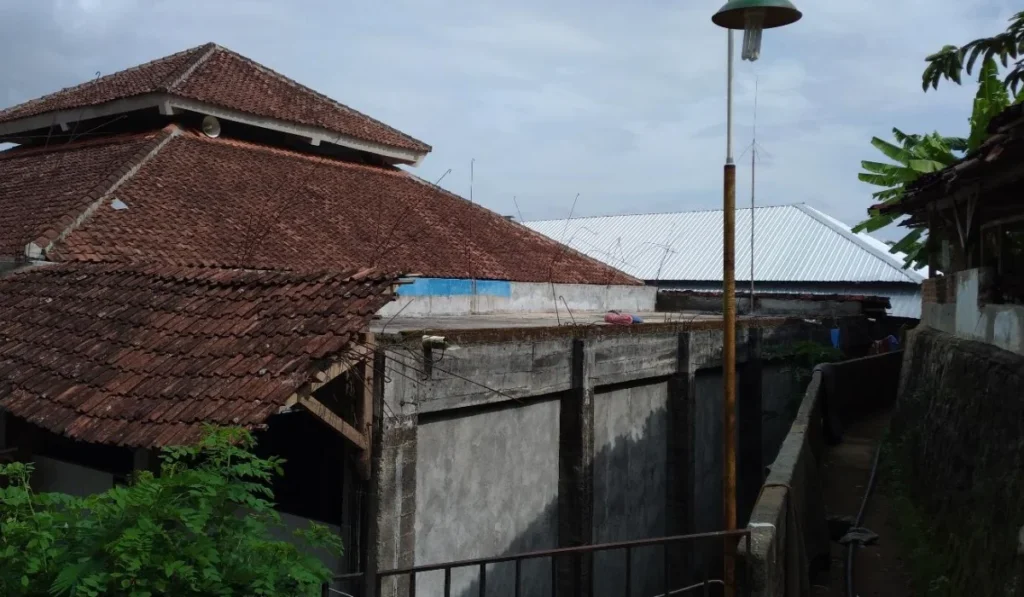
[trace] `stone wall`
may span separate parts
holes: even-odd
[[[1024,595],[1024,555],[1019,554],[1019,534],[1024,526],[1024,357],[982,342],[967,340],[929,328],[920,328],[909,335],[897,405],[890,429],[896,457],[905,463],[901,470],[915,508],[932,524],[934,553],[948,564],[949,595],[995,596]]]

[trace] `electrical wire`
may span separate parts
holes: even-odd
[[[857,514],[854,522],[853,527],[861,527],[868,502],[875,485],[878,465],[880,460],[881,450],[881,445],[879,445],[875,453],[868,483]],[[856,597],[854,582],[854,567],[855,559],[854,557],[857,545],[854,540],[847,544],[847,549],[845,569],[845,584],[847,597]]]

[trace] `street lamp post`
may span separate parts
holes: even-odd
[[[715,24],[728,29],[726,157],[724,166],[723,207],[723,446],[724,453],[723,494],[724,525],[726,530],[734,530],[737,525],[736,499],[737,489],[736,456],[736,318],[735,285],[735,169],[732,147],[732,96],[734,49],[733,30],[744,30],[741,59],[755,61],[759,57],[762,30],[795,23],[803,15],[787,0],[730,0],[711,18]],[[725,597],[735,597],[735,542],[727,539],[724,551],[724,572]]]

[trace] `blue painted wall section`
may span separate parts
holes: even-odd
[[[403,296],[473,296],[475,284],[475,295],[504,297],[508,299],[511,295],[511,285],[510,281],[487,280],[450,279],[443,278],[415,278],[412,284],[404,285],[399,288],[398,295]]]

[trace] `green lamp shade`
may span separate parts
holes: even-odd
[[[768,29],[788,25],[797,21],[802,17],[802,13],[791,3],[787,0],[729,0],[711,19],[717,25],[728,29],[743,30],[746,26],[746,14],[751,11],[760,10],[764,12],[763,28]]]

